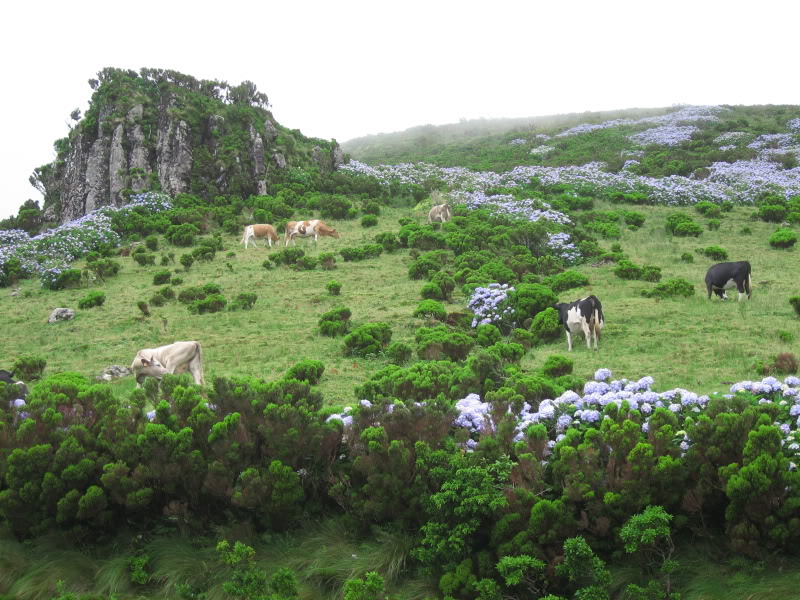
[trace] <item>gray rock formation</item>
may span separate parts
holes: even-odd
[[[73,319],[75,315],[75,311],[71,309],[67,308],[55,308],[48,319],[48,323],[52,324],[62,320],[69,320]]]
[[[99,381],[110,381],[130,375],[130,370],[125,367],[117,365],[113,365],[104,369],[95,379]]]
[[[334,171],[340,167],[344,164],[344,153],[342,149],[338,144],[339,143],[334,143],[332,151],[332,164]]]
[[[184,120],[176,121],[171,117],[166,117],[166,122],[159,125],[156,152],[156,159],[158,176],[163,190],[170,195],[185,192],[188,187],[188,181],[192,162],[191,133],[188,125]]]
[[[285,158],[280,152],[275,152],[272,157],[275,164],[278,168],[282,169],[286,168],[287,163]]]

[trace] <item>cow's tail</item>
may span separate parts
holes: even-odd
[[[752,293],[751,286],[751,266],[748,262],[747,275],[747,276],[744,283],[746,293],[747,293],[748,298],[750,298]]]
[[[590,328],[594,333],[596,340],[600,341],[601,335],[601,330],[604,324],[604,317],[600,300],[591,295],[592,309]]]

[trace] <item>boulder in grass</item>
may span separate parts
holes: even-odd
[[[113,365],[103,370],[96,378],[99,381],[103,381],[107,382],[130,375],[131,371],[126,367],[117,365]]]
[[[73,309],[63,308],[55,308],[48,319],[48,323],[52,324],[62,320],[69,320],[73,319],[75,315],[75,311]]]

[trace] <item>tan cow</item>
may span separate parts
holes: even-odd
[[[256,242],[256,238],[266,238],[271,249],[273,242],[277,243],[279,239],[275,228],[270,224],[253,224],[245,226],[243,236],[240,243],[244,243],[246,249],[251,238],[254,246],[257,247]]]
[[[428,223],[438,222],[443,223],[449,221],[452,217],[452,211],[449,204],[444,204],[433,206],[429,212],[428,217]]]
[[[198,341],[178,341],[171,344],[153,349],[145,349],[138,351],[130,368],[136,379],[138,388],[146,376],[155,377],[160,380],[165,373],[176,374],[190,372],[198,385],[204,385],[202,362],[202,351]]]
[[[322,220],[314,220],[305,221],[291,221],[286,224],[285,245],[286,247],[291,239],[296,245],[295,237],[312,237],[315,244],[320,236],[329,236],[335,238],[340,238],[340,234],[334,229],[325,224]]]

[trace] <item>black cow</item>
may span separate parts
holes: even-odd
[[[590,339],[594,338],[594,349],[597,350],[600,332],[604,325],[604,318],[601,303],[597,297],[591,295],[585,298],[569,303],[560,303],[553,306],[559,313],[559,322],[565,327],[568,344],[568,350],[572,351],[572,335],[583,332],[587,343],[587,348],[591,348]]]
[[[14,385],[18,386],[19,390],[16,397],[24,399],[27,395],[28,389],[24,382],[20,381],[14,381],[13,372],[8,372],[10,371],[0,369],[0,382],[3,382],[9,385]]]
[[[716,264],[709,268],[705,277],[705,281],[708,293],[708,298],[711,299],[712,291],[723,300],[728,300],[726,290],[735,287],[739,294],[739,301],[743,300],[743,297],[746,292],[748,300],[751,298],[751,264],[747,261],[741,261],[737,262],[726,262]]]

